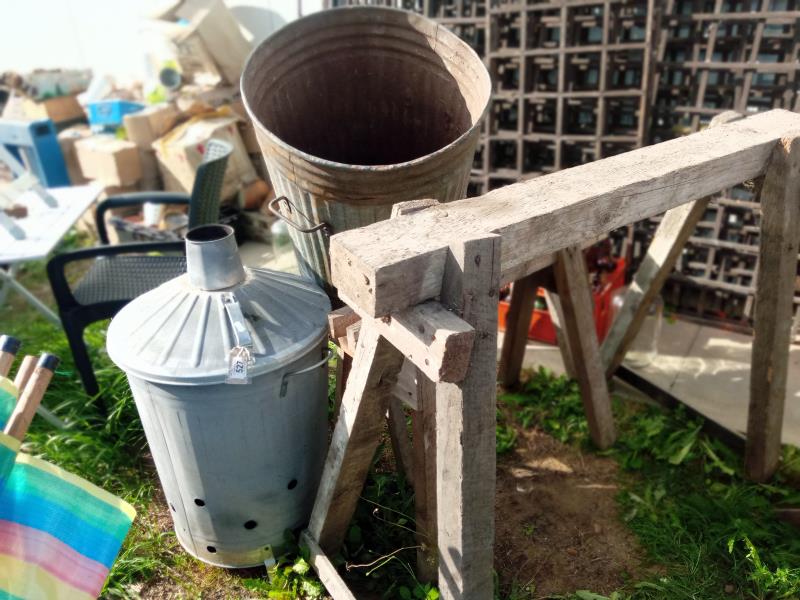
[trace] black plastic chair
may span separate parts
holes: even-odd
[[[83,336],[84,330],[89,324],[113,317],[123,306],[136,297],[185,272],[186,268],[184,241],[132,243],[109,245],[105,219],[106,211],[115,208],[137,206],[147,202],[159,204],[181,204],[189,206],[189,228],[218,222],[222,187],[225,171],[232,147],[228,142],[212,140],[207,143],[202,163],[198,168],[191,195],[166,192],[142,192],[110,197],[99,204],[95,216],[100,246],[59,254],[50,259],[47,265],[48,276],[67,338],[85,390],[92,397],[100,392]],[[71,287],[67,280],[66,268],[69,263],[95,258],[92,265],[80,280]]]

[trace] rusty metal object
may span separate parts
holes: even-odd
[[[242,78],[242,97],[255,129],[276,193],[292,201],[279,203],[282,214],[305,229],[327,222],[335,233],[389,218],[393,203],[422,198],[433,198],[444,202],[464,197],[482,120],[490,99],[491,83],[486,69],[474,51],[450,31],[423,17],[403,11],[374,7],[349,7],[316,13],[287,25],[257,47],[248,60]],[[304,232],[289,230],[304,272],[326,286],[330,281],[327,231]]]

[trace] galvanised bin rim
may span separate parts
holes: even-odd
[[[418,165],[439,156],[464,143],[482,123],[491,103],[491,79],[487,70],[481,72],[485,75],[483,84],[486,100],[481,114],[468,129],[453,141],[432,152],[408,161],[384,165],[363,165],[343,163],[315,156],[285,142],[263,125],[251,106],[245,89],[247,77],[254,77],[249,72],[258,53],[290,28],[315,20],[330,19],[332,14],[348,11],[369,13],[374,12],[392,13],[405,15],[410,21],[428,22],[435,26],[437,31],[441,31],[459,45],[478,63],[483,64],[481,59],[472,47],[462,40],[453,32],[425,17],[409,11],[390,7],[372,6],[343,6],[320,11],[290,22],[271,34],[255,47],[248,56],[240,80],[240,92],[242,101],[254,127],[283,149],[300,156],[305,160],[327,168],[349,172],[363,172],[368,173],[397,171]]]

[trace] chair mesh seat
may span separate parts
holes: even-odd
[[[130,300],[186,272],[186,256],[119,255],[110,257],[102,257],[97,259],[83,278],[75,287],[73,291],[75,298],[80,304],[87,305],[113,301]]]

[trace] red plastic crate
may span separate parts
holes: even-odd
[[[626,261],[622,258],[617,258],[614,271],[608,274],[603,290],[593,294],[594,306],[594,318],[598,339],[602,342],[611,326],[612,318],[612,309],[611,305],[613,291],[625,285],[625,277]],[[549,313],[546,309],[533,309],[528,335],[528,339],[555,345],[557,343],[555,331]],[[505,331],[507,314],[510,305],[509,301],[501,300],[498,306],[499,330]],[[537,297],[544,297],[544,290],[539,288]]]

